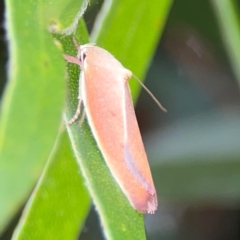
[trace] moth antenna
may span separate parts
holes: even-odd
[[[153,94],[140,80],[133,74],[133,76],[139,83],[142,87],[150,96],[162,111],[167,112],[167,111],[157,99]]]

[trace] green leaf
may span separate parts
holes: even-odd
[[[87,187],[91,195],[96,206],[96,208],[100,216],[105,234],[108,239],[132,239],[133,235],[138,239],[145,238],[144,228],[142,214],[137,213],[130,205],[128,201],[116,183],[99,151],[88,125],[85,120],[80,128],[78,121],[67,128],[68,130],[74,151],[84,177],[86,181]],[[70,119],[75,113],[78,102],[77,98],[78,94],[78,89],[79,67],[70,63],[68,64],[69,82],[68,105],[67,118]],[[70,55],[74,49],[75,51],[71,38],[63,36],[58,38],[63,45],[64,51]],[[82,43],[87,41],[87,34],[83,24],[77,30],[76,36],[81,36],[81,40],[78,38],[76,39]]]
[[[233,0],[222,0],[220,1],[216,0],[212,0],[213,5],[216,12],[216,15],[219,23],[220,29],[222,33],[222,37],[229,55],[230,61],[233,69],[238,80],[239,85],[240,83],[240,67],[239,69],[240,63],[240,23],[239,12],[237,12],[237,8],[235,5]]]
[[[84,221],[89,209],[89,198],[79,173],[79,168],[72,153],[69,139],[66,132],[62,132],[60,136],[42,175],[32,195],[27,204],[19,225],[15,232],[13,239],[60,239],[76,239],[79,232],[79,228],[83,227]]]
[[[18,2],[6,1],[7,16],[7,20],[6,24],[10,41],[10,48],[9,77],[1,108],[0,137],[0,190],[1,194],[0,201],[0,232],[23,202],[36,181],[51,150],[59,128],[61,112],[63,107],[65,78],[64,80],[64,62],[61,56],[61,53],[54,44],[51,36],[47,30],[48,26],[41,23],[45,19],[40,10],[44,4],[31,1]]]

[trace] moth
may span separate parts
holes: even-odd
[[[78,46],[75,41],[78,52],[76,57],[64,54],[64,58],[69,62],[79,65],[81,69],[79,81],[79,101],[76,113],[69,122],[70,125],[79,117],[81,106],[83,103],[87,119],[93,135],[109,169],[112,175],[128,199],[131,205],[140,213],[155,213],[158,203],[157,196],[144,147],[136,118],[128,82],[133,75],[131,71],[123,67],[121,63],[111,54],[107,51],[93,44],[87,44]],[[162,109],[165,110],[157,100],[153,97],[151,93],[147,90]]]

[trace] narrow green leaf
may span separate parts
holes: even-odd
[[[10,48],[9,77],[1,108],[0,131],[0,210],[0,232],[23,202],[39,175],[52,147],[58,131],[64,98],[64,90],[65,78],[64,61],[61,53],[54,44],[51,34],[48,31],[54,23],[63,28],[68,25],[67,15],[71,20],[81,8],[81,2],[73,0],[64,4],[62,0],[60,5],[58,0],[37,2],[29,0],[23,1],[12,1],[6,0],[6,25],[10,42]],[[61,22],[55,22],[56,18],[61,18]],[[66,13],[67,8],[68,16]]]
[[[79,232],[80,227],[82,227],[89,208],[89,198],[79,173],[79,168],[73,155],[67,133],[63,132],[59,137],[58,141],[45,169],[25,209],[19,225],[15,232],[13,239],[53,239],[75,239]]]
[[[239,12],[237,12],[237,6],[236,8],[233,0],[212,0],[212,1],[216,14],[222,34],[222,37],[227,49],[232,67],[238,80],[239,85],[240,83],[240,67],[239,69],[240,63],[240,23]]]

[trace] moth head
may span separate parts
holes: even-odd
[[[84,64],[85,59],[86,59],[88,48],[90,48],[94,47],[95,44],[93,43],[87,43],[89,44],[81,45],[79,47],[77,57],[82,64]]]
[[[79,46],[78,51],[77,58],[81,63],[81,65],[84,65],[84,62],[86,58],[86,48],[85,50],[84,45],[80,45],[82,46]]]

